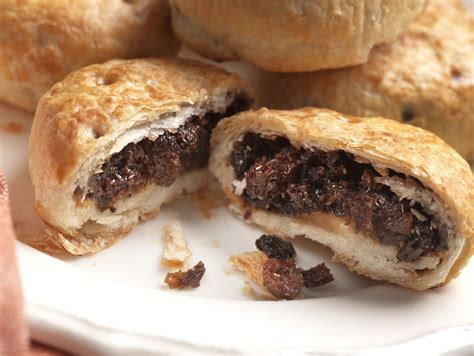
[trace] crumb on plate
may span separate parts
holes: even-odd
[[[167,267],[176,268],[186,268],[187,261],[192,254],[191,251],[187,245],[183,231],[181,225],[178,221],[173,221],[165,226],[164,231],[164,242],[165,244],[163,257],[161,263]]]

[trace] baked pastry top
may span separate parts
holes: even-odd
[[[33,112],[41,96],[55,83],[71,72],[83,66],[116,58],[129,58],[156,55],[171,55],[177,52],[178,45],[171,30],[167,0],[148,0],[134,1],[112,0],[2,0],[0,4],[0,100]]]
[[[445,284],[456,276],[472,255],[474,234],[474,189],[472,173],[467,162],[437,136],[415,127],[380,118],[365,119],[348,116],[324,109],[305,108],[291,111],[283,111],[263,109],[241,113],[219,123],[213,134],[210,168],[232,202],[231,208],[247,220],[261,226],[270,233],[291,237],[303,235],[329,246],[334,252],[336,258],[355,271],[376,279],[384,280],[415,289],[425,289]],[[374,211],[373,215],[360,211],[358,205]],[[377,223],[378,213],[382,221],[381,225]],[[426,246],[425,250],[418,251],[421,246]],[[433,239],[427,243],[422,239]]]
[[[290,109],[308,106],[322,107],[357,116],[380,116],[412,124],[433,132],[443,139],[468,160],[474,159],[474,71],[474,20],[459,0],[446,1],[442,0],[430,0],[424,13],[408,26],[408,30],[393,43],[377,46],[371,53],[368,63],[354,67],[310,73],[279,75],[281,74],[263,74],[257,83],[261,104],[273,108]]]
[[[118,60],[89,66],[72,73],[51,88],[40,101],[33,123],[29,144],[29,168],[35,191],[37,211],[50,228],[50,238],[37,243],[47,249],[58,245],[76,254],[98,251],[128,232],[139,220],[157,214],[162,203],[169,201],[184,191],[191,192],[204,187],[207,175],[205,169],[209,152],[209,133],[219,119],[249,107],[251,101],[245,84],[240,77],[222,69],[194,61],[167,58]]]
[[[173,28],[178,38],[189,47],[201,54],[215,60],[241,59],[265,70],[280,72],[300,72],[342,67],[366,62],[370,51],[374,45],[395,40],[412,20],[423,11],[425,0],[339,0],[244,0],[232,1],[210,0],[201,1],[185,0],[170,0]]]

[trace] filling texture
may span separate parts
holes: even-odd
[[[230,158],[230,164],[239,180],[245,182],[241,196],[246,203],[265,210],[294,216],[319,211],[347,218],[358,231],[362,231],[384,243],[398,246],[397,258],[401,261],[413,261],[425,254],[446,251],[448,248],[446,231],[437,227],[432,216],[426,213],[421,205],[406,199],[401,199],[386,186],[375,181],[380,176],[370,164],[359,163],[354,160],[354,156],[343,151],[334,151],[326,152],[315,149],[294,148],[286,138],[267,139],[253,133],[247,133],[242,140],[235,143]],[[415,179],[390,171],[392,175],[402,176],[406,179]]]
[[[172,185],[181,174],[207,166],[209,155],[209,145],[210,133],[220,119],[244,110],[250,106],[250,100],[244,96],[238,96],[224,113],[208,112],[202,117],[192,116],[174,132],[168,131],[153,140],[146,138],[136,143],[129,143],[119,152],[112,155],[109,160],[102,165],[100,172],[91,176],[88,183],[89,187],[86,198],[95,200],[98,208],[102,211],[109,209],[114,210],[113,205],[117,200],[125,198],[139,191],[149,184],[154,184],[166,187]]]

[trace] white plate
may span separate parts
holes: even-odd
[[[420,293],[378,283],[349,272],[343,265],[330,262],[331,254],[328,249],[303,239],[295,240],[299,263],[306,268],[325,261],[333,271],[336,281],[313,291],[306,300],[275,302],[250,300],[243,292],[244,278],[227,264],[228,256],[254,249],[254,241],[262,233],[257,229],[246,225],[222,207],[214,211],[212,219],[205,219],[188,199],[183,199],[163,209],[159,218],[141,225],[129,236],[101,253],[79,258],[66,255],[51,257],[18,242],[18,252],[28,314],[34,338],[66,350],[84,353],[134,354],[140,352],[224,352],[295,351],[322,352],[371,349],[376,353],[381,350],[375,348],[418,339],[407,346],[440,352],[466,346],[473,337],[473,328],[450,329],[474,324],[473,298],[474,264],[470,264],[456,280],[445,288]],[[15,224],[21,235],[33,235],[41,230],[42,224],[33,209],[33,191],[27,171],[27,140],[32,116],[0,103],[0,127],[13,122],[24,128],[18,135],[0,130],[0,167],[7,175]],[[193,253],[192,262],[203,260],[207,269],[200,289],[178,293],[164,289],[162,284],[166,271],[160,264],[162,252],[162,226],[174,218],[181,222]],[[433,336],[420,338],[436,331],[441,332]]]

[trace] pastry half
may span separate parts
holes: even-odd
[[[424,13],[416,19],[395,42],[375,47],[366,64],[342,69],[308,73],[282,75],[270,74],[263,75],[259,83],[261,87],[262,104],[271,108],[292,109],[308,106],[327,108],[348,114],[365,117],[372,116],[380,116],[415,125],[435,133],[453,147],[464,157],[469,160],[474,160],[474,20],[460,0],[430,0]]]
[[[270,233],[285,237],[304,236],[327,246],[334,252],[334,259],[345,264],[352,270],[372,278],[419,290],[444,285],[457,276],[472,254],[474,233],[474,198],[473,177],[467,162],[435,135],[415,127],[380,118],[366,119],[347,116],[328,110],[306,108],[292,111],[261,110],[244,112],[221,122],[214,131],[211,143],[212,149],[210,168],[219,181],[231,203],[231,208],[247,221],[257,224]]]
[[[33,112],[43,94],[67,74],[84,66],[117,58],[133,58],[149,56],[172,55],[178,51],[178,44],[171,30],[169,8],[167,0],[145,0],[135,1],[113,0],[1,0],[0,7],[0,100],[27,110]]]
[[[136,60],[115,60],[87,67],[73,73],[57,84],[41,99],[33,123],[29,144],[29,168],[35,192],[37,211],[48,226],[48,236],[35,244],[49,250],[59,247],[77,255],[99,251],[127,233],[141,220],[156,215],[162,205],[185,193],[191,193],[204,187],[208,181],[209,134],[219,119],[248,108],[251,102],[243,81],[236,75],[215,67],[192,61],[175,59],[140,59]]]
[[[425,0],[399,0],[395,1],[375,0],[243,0],[232,1],[212,0],[171,0],[172,24],[177,37],[187,46],[205,56],[217,60],[241,59],[265,70],[279,72],[300,72],[348,66],[367,62],[369,53],[374,45],[394,41],[414,18],[421,13],[425,5]]]

